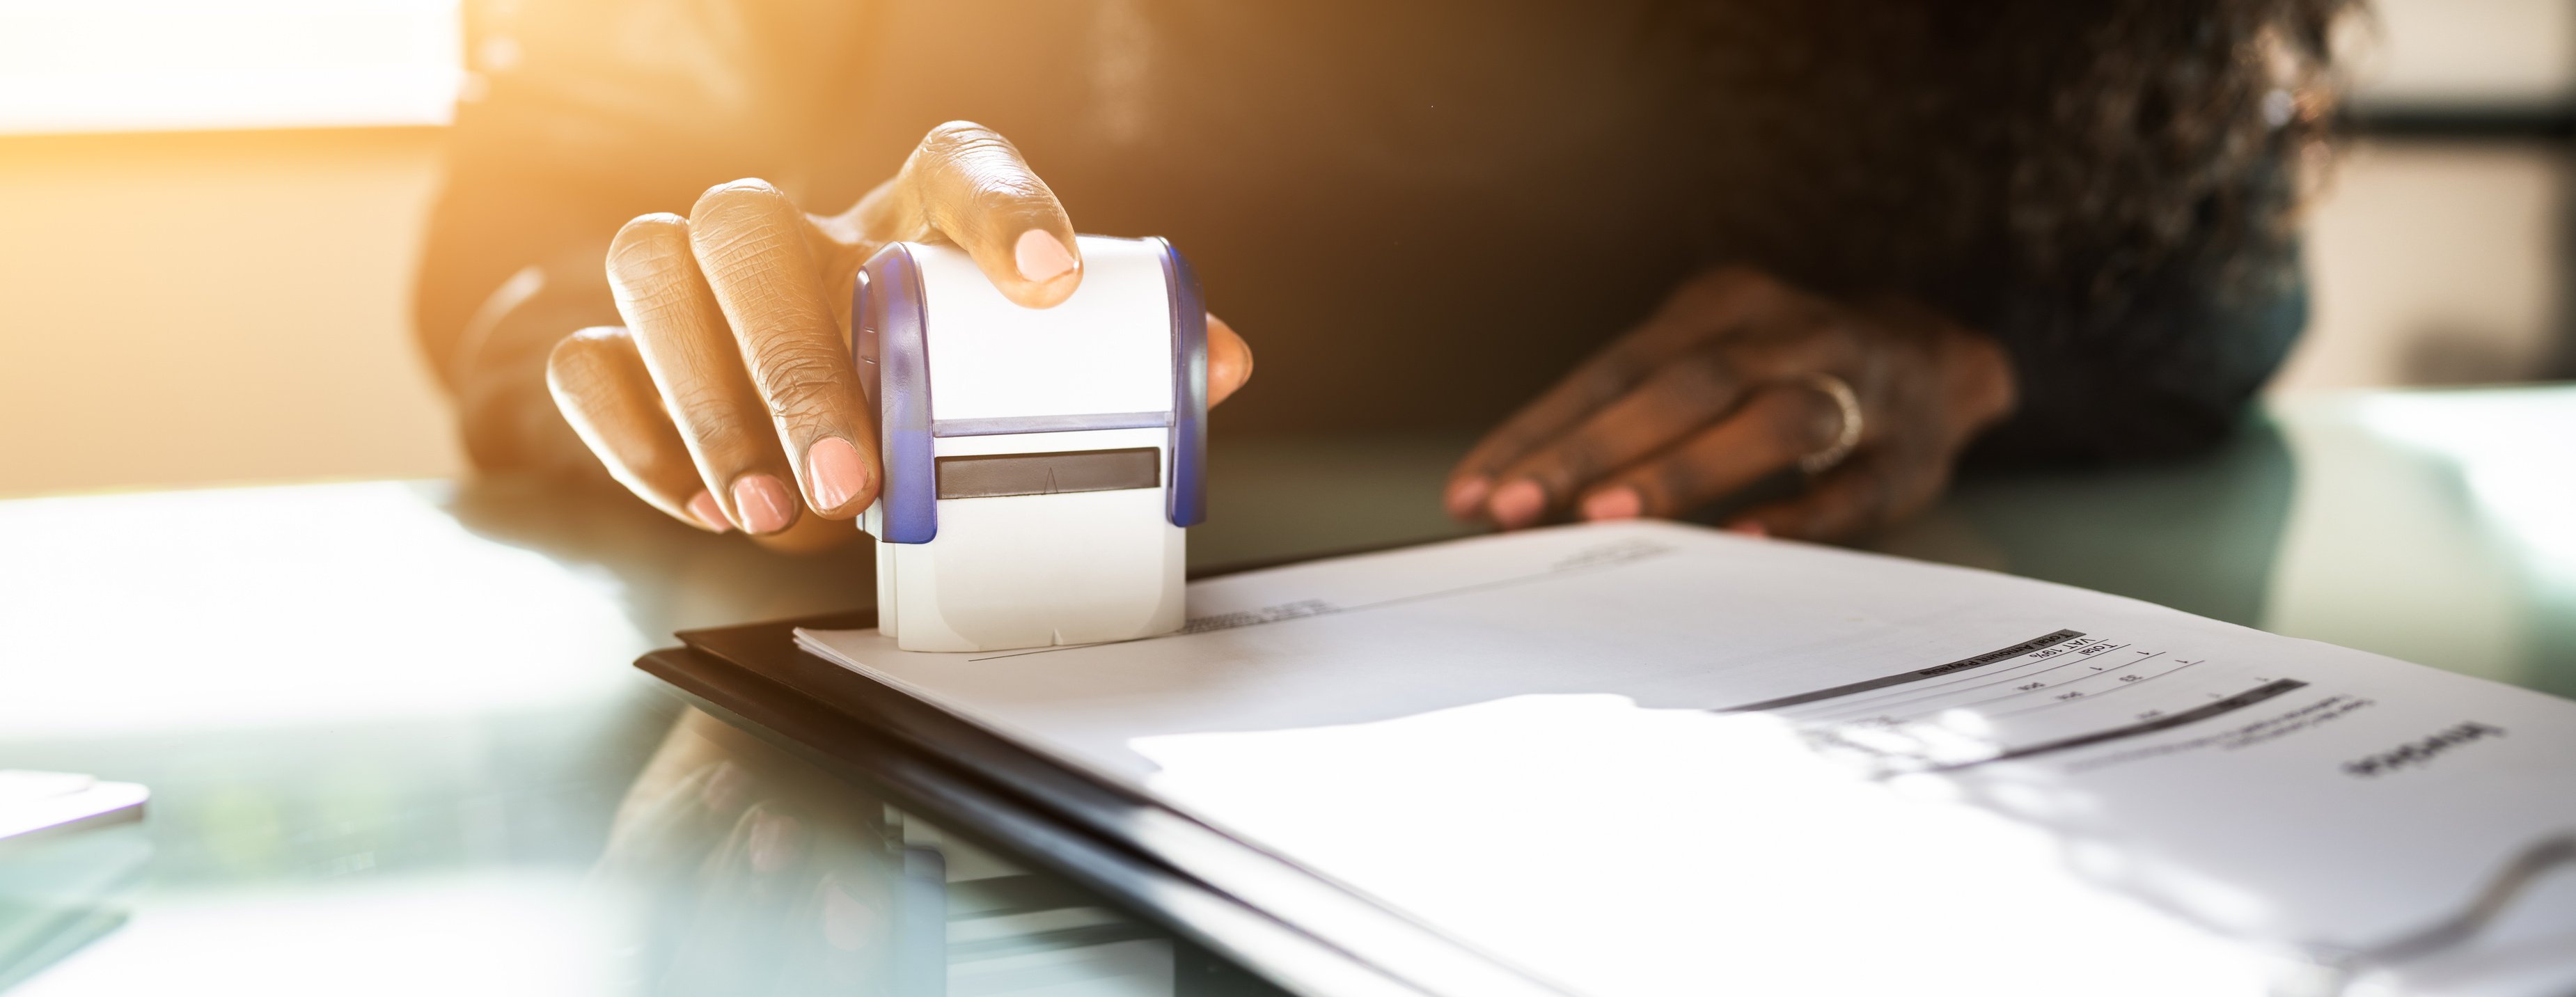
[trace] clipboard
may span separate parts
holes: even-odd
[[[1162,805],[1093,779],[935,707],[795,647],[795,628],[852,629],[876,626],[874,610],[859,611],[677,633],[685,646],[651,651],[634,663],[703,710],[995,852],[1056,874],[1293,993],[1407,995],[1561,994],[1565,993],[1380,904]]]

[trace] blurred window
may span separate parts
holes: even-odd
[[[0,134],[437,125],[447,123],[461,72],[458,0],[0,0]]]
[[[2508,108],[2558,105],[2576,94],[2576,4],[2566,0],[2368,0],[2373,18],[2358,23],[2355,102],[2365,111],[2436,107]]]

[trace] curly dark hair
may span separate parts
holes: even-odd
[[[1843,293],[1904,293],[1946,305],[1972,321],[1997,309],[1991,293],[2052,293],[2071,306],[2111,307],[2157,268],[2214,260],[2224,283],[2281,278],[2266,266],[2294,236],[2298,163],[2329,137],[2329,34],[2350,0],[1914,0],[1665,0],[1652,24],[1682,81],[1674,114],[1707,122],[1706,134],[1759,137],[1750,147],[1690,149],[1707,184],[1784,193],[1776,198],[1707,197],[1697,207],[1712,255],[1750,258],[1810,285]],[[1847,238],[1816,238],[1825,226],[1844,228]]]

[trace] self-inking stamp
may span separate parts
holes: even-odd
[[[1183,625],[1185,528],[1204,519],[1206,327],[1198,286],[1184,259],[1165,240],[1080,236],[1083,276],[1077,292],[1054,308],[1028,309],[1004,298],[965,252],[947,245],[896,242],[869,259],[853,289],[852,352],[880,429],[884,481],[861,525],[875,537],[880,630],[907,651],[979,651],[1124,640],[1171,632]]]

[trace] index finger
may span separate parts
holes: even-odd
[[[1031,169],[1017,148],[993,130],[971,122],[951,121],[930,130],[893,181],[870,194],[860,207],[863,226],[890,239],[919,239],[936,232],[966,251],[996,288],[1014,302],[1027,307],[1049,307],[1062,302],[1080,285],[1081,263],[1073,225],[1050,187]]]
[[[806,234],[806,217],[781,192],[763,181],[745,180],[713,187],[693,206],[689,227],[691,250],[738,344],[746,369],[768,410],[785,453],[795,465],[807,506],[828,518],[846,518],[862,511],[877,491],[877,441],[867,407]]]

